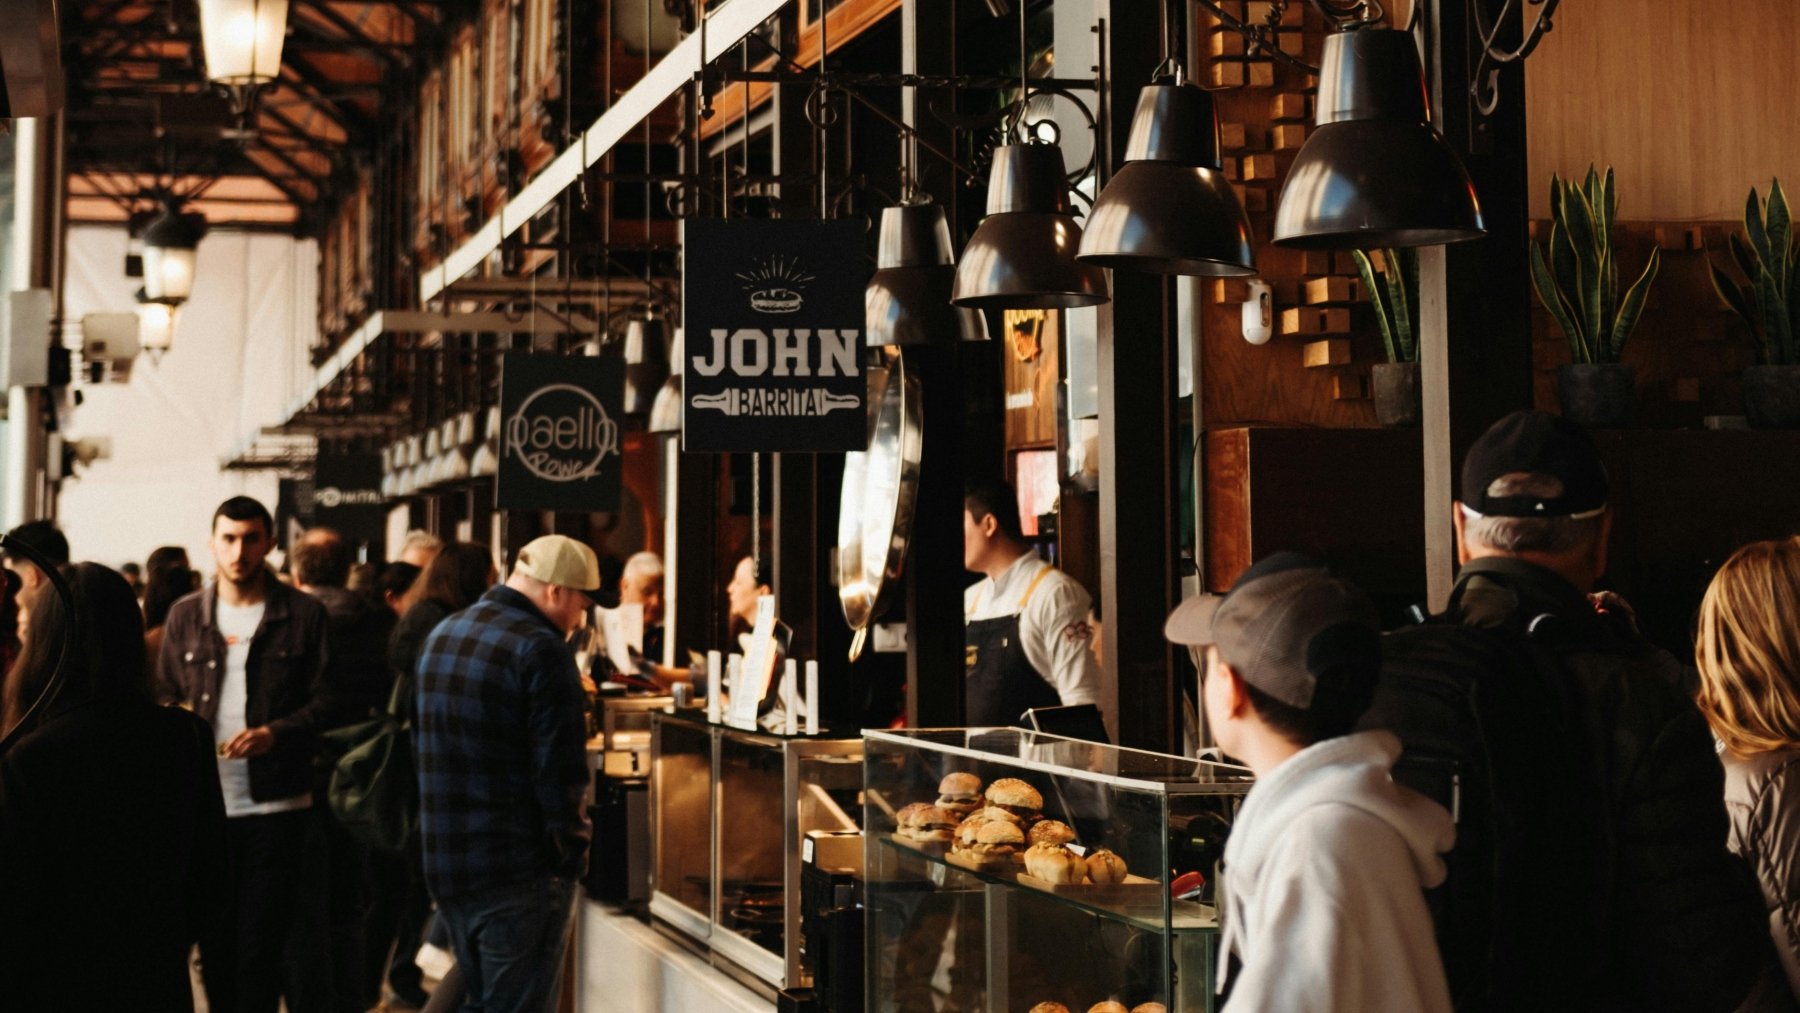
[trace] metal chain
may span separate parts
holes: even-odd
[[[754,572],[761,573],[761,510],[760,453],[752,453],[752,544],[751,555]],[[753,580],[757,579],[753,574]]]

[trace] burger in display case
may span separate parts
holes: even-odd
[[[1246,768],[1008,728],[866,731],[864,737],[864,854],[867,915],[866,1009],[873,1013],[949,1008],[1007,1013],[1016,1010],[1160,1010],[1189,1013],[1212,1010],[1218,938],[1214,886],[1226,836],[1252,780]]]

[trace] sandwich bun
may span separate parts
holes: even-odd
[[[1146,1002],[1132,1008],[1128,1013],[1167,1013],[1166,1008],[1161,1002]]]
[[[923,805],[908,814],[908,820],[898,831],[899,835],[916,841],[945,842],[951,841],[959,823],[957,815],[935,806]]]
[[[1010,823],[999,821],[993,821],[982,824],[976,833],[974,845],[970,850],[979,855],[990,857],[1009,856],[1018,853],[1022,849],[1024,842],[1023,834],[1018,827]]]
[[[1046,843],[1060,846],[1073,842],[1076,838],[1074,831],[1066,824],[1058,820],[1046,819],[1033,823],[1028,832],[1028,841],[1033,844]]]
[[[1098,849],[1086,855],[1087,874],[1090,881],[1096,884],[1110,884],[1123,882],[1128,872],[1127,866],[1123,859],[1110,850]]]
[[[1114,1000],[1106,1000],[1095,1004],[1088,1009],[1087,1013],[1130,1013],[1122,1003]]]
[[[985,796],[990,806],[1009,807],[1012,811],[1027,810],[1041,812],[1043,805],[1043,799],[1039,791],[1024,781],[1014,778],[1002,778],[995,781],[986,788]]]
[[[899,809],[895,814],[896,827],[905,828],[910,824],[917,812],[930,807],[930,803],[920,802],[913,802]]]
[[[994,805],[990,805],[971,814],[970,818],[980,817],[986,822],[992,822],[996,821],[1012,823],[1016,826],[1023,826],[1023,821],[1019,815]]]
[[[951,772],[942,779],[938,787],[939,793],[943,798],[961,802],[976,802],[980,799],[983,785],[980,779],[974,775],[966,772]]]
[[[1071,1013],[1068,1007],[1058,1002],[1051,1001],[1049,1002],[1042,1002],[1031,1007],[1029,1013]]]
[[[1031,846],[1024,852],[1024,864],[1029,875],[1053,884],[1080,884],[1085,875],[1085,864],[1083,860],[1059,844],[1039,843]]]

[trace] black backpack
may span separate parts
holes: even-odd
[[[1446,859],[1448,879],[1427,894],[1454,1003],[1458,1010],[1541,1010],[1567,1008],[1583,990],[1584,951],[1597,944],[1592,915],[1581,900],[1589,880],[1583,826],[1596,818],[1597,806],[1584,782],[1572,698],[1547,632],[1556,625],[1543,616],[1516,630],[1466,627],[1449,617],[1436,616],[1384,636],[1382,680],[1362,727],[1396,732],[1404,747],[1393,778],[1443,804],[1456,821],[1457,841]]]

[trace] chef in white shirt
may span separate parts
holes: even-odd
[[[1089,622],[1091,597],[1075,580],[1036,557],[1021,532],[1016,493],[1008,483],[990,480],[970,484],[965,493],[965,568],[985,577],[965,591],[965,722],[972,727],[1020,724],[1025,710],[1040,707],[1099,703],[1100,674],[1091,646],[1094,631]]]

